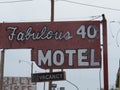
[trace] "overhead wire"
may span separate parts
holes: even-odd
[[[69,17],[65,18],[56,18],[56,20],[84,20],[82,19],[87,20],[88,20],[92,21],[100,19],[102,16],[100,15],[96,15],[92,16],[80,17],[70,18],[72,17],[68,18]]]
[[[71,3],[80,5],[87,6],[91,7],[104,9],[116,11],[120,11],[120,9],[107,7],[100,6],[96,5],[92,5],[84,3],[74,1],[66,0],[55,0],[58,1],[62,1]]]
[[[19,2],[23,2],[34,1],[32,0],[15,0],[13,1],[1,1],[0,4],[3,3],[14,3]]]

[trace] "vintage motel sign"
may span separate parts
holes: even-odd
[[[67,22],[35,22],[7,23],[1,23],[0,26],[0,48],[16,49],[21,48],[32,48],[32,61],[35,61],[38,66],[42,68],[48,68],[59,69],[64,68],[62,69],[79,68],[100,68],[101,66],[101,58],[100,39],[100,21],[69,21]]]

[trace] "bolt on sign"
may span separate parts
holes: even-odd
[[[59,69],[82,68],[100,68],[101,66],[101,58],[100,39],[100,21],[68,21],[64,22],[40,22],[12,23],[1,23],[0,26],[0,48],[8,48],[13,49],[24,48],[32,48],[32,52],[31,57],[32,55],[32,61],[35,61],[38,66],[45,69],[49,68],[54,69]]]

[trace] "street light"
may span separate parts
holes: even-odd
[[[78,89],[76,90],[79,90],[79,88],[73,83],[68,80],[65,80],[68,82],[72,85]]]

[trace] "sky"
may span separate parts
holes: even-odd
[[[120,54],[120,33],[119,35],[120,29],[120,7],[119,5],[120,1],[118,0],[55,0],[55,6],[54,21],[73,21],[90,20],[94,20],[94,17],[99,17],[96,19],[101,20],[101,15],[104,14],[107,20],[108,32],[107,31],[108,37],[108,59],[109,79],[109,88],[113,87],[115,86],[116,76],[119,65],[119,61],[120,57],[119,52]],[[17,2],[21,0],[0,0],[0,21],[1,23],[12,22],[46,22],[50,21],[51,9],[50,4],[51,6],[51,4],[50,0],[22,0],[22,2]],[[6,49],[8,50],[5,50],[5,61],[4,76],[30,76],[31,67],[30,66],[31,61],[30,54],[30,50],[26,49],[10,50]],[[70,81],[74,84],[80,89],[78,90],[99,90],[100,86],[103,87],[103,67],[100,69],[78,69],[64,70],[66,73],[66,79]],[[70,83],[66,81],[53,82],[58,84],[58,88],[63,86],[68,90],[77,90],[77,88]],[[34,66],[34,72],[48,72],[45,70],[41,69],[36,66]],[[38,89],[43,88],[43,83],[38,83]],[[24,61],[22,62],[24,63],[19,63],[20,60]],[[47,90],[47,87],[48,83],[46,83],[46,90]],[[99,77],[101,77],[100,81]]]

